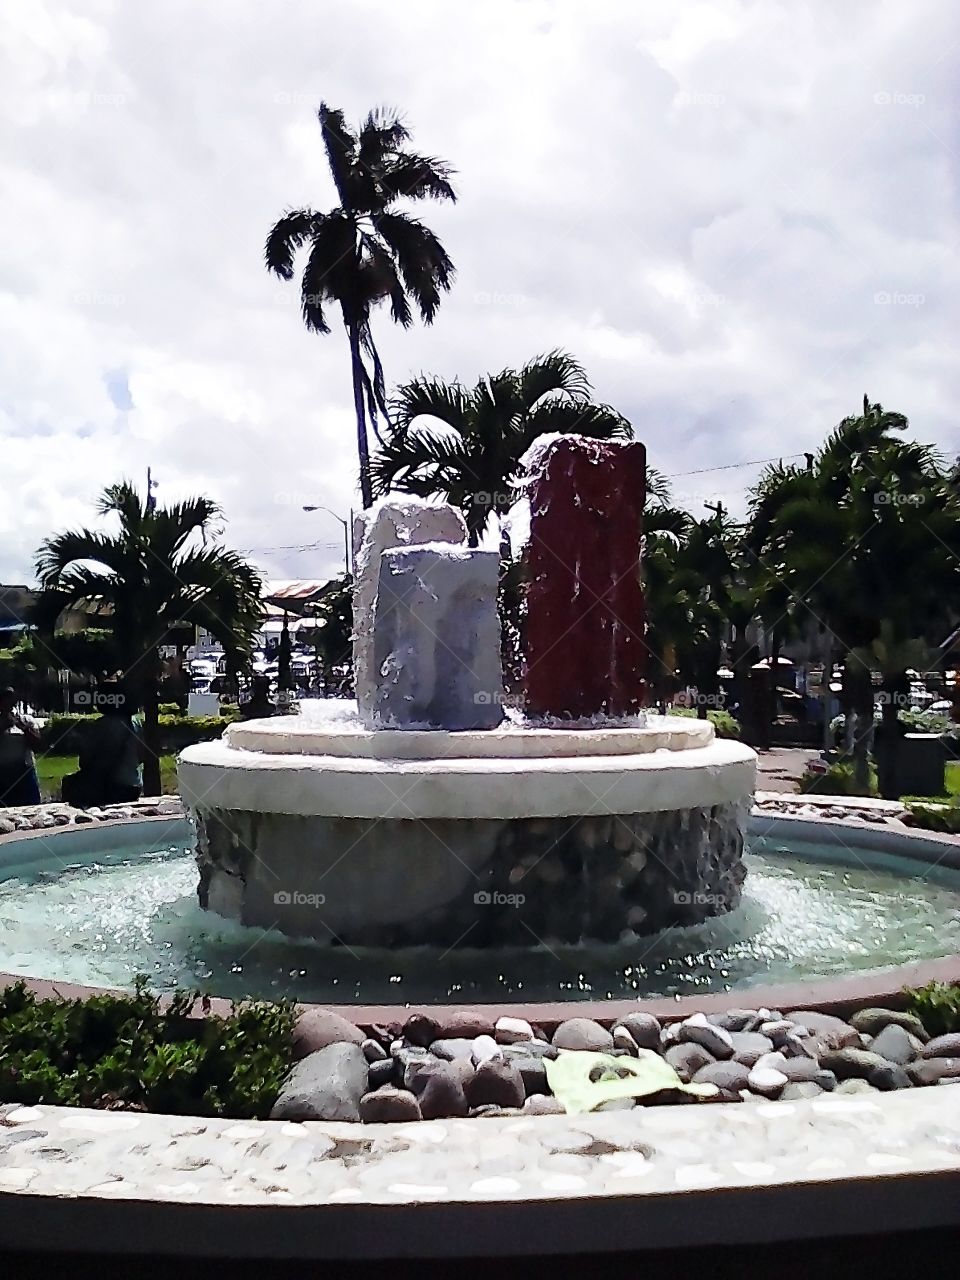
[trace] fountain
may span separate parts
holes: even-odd
[[[464,520],[454,509],[410,500],[385,502],[369,513],[355,568],[355,703],[329,702],[302,714],[230,726],[224,739],[188,748],[179,759],[180,788],[197,824],[201,906],[243,924],[347,946],[399,947],[425,943],[447,948],[618,941],[731,911],[741,899],[744,829],[755,778],[755,755],[739,743],[716,739],[710,722],[644,715],[644,608],[638,561],[644,493],[644,446],[559,435],[541,440],[528,458],[526,488],[532,505],[523,707],[507,706],[500,667],[496,553],[468,547]]]

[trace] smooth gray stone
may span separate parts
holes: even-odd
[[[280,1120],[318,1120],[360,1122],[359,1104],[368,1087],[368,1064],[359,1045],[337,1042],[310,1054],[295,1065],[284,1082],[280,1094],[271,1111],[270,1118]]]
[[[906,1068],[906,1072],[916,1085],[924,1086],[936,1084],[947,1078],[960,1077],[960,1058],[936,1057],[918,1061],[910,1064]]]
[[[701,1022],[686,1021],[680,1026],[679,1037],[680,1043],[693,1043],[701,1046],[716,1059],[727,1059],[733,1057],[735,1051],[731,1034],[712,1024]]]
[[[689,1083],[695,1074],[702,1068],[716,1061],[710,1053],[701,1045],[691,1042],[687,1042],[670,1046],[665,1052],[664,1056],[666,1060],[674,1069],[680,1077],[682,1082]]]
[[[913,1081],[903,1067],[892,1062],[888,1062],[884,1065],[876,1067],[870,1072],[867,1078],[869,1084],[882,1091],[889,1091],[913,1087]]]
[[[920,1056],[924,1047],[922,1042],[899,1024],[889,1023],[871,1040],[870,1051],[879,1055],[892,1063],[903,1066]]]
[[[713,1024],[729,1032],[742,1032],[749,1023],[756,1019],[757,1015],[756,1011],[743,1009],[731,1009],[723,1012],[707,1015],[707,1020]]]
[[[368,1038],[363,1041],[361,1048],[368,1063],[372,1063],[387,1060],[389,1055],[380,1043],[372,1038]]]
[[[652,1015],[641,1012],[637,1012],[626,1015],[617,1025],[625,1028],[638,1047],[656,1051],[660,1049],[660,1041],[661,1025],[658,1019]]]
[[[749,1068],[741,1062],[733,1060],[727,1060],[708,1064],[698,1070],[693,1077],[693,1082],[714,1084],[723,1091],[733,1093],[748,1088]]]
[[[519,1044],[500,1046],[504,1060],[523,1059],[531,1057],[542,1059],[556,1059],[559,1055],[558,1049],[550,1043],[539,1040],[535,1040]]]
[[[415,1096],[409,1092],[388,1086],[373,1092],[367,1093],[361,1100],[359,1106],[360,1119],[364,1123],[383,1123],[417,1121],[422,1118],[419,1103]]]
[[[753,1066],[759,1058],[774,1050],[773,1042],[767,1037],[758,1032],[738,1031],[729,1033],[733,1043],[734,1057],[737,1061],[748,1066]]]
[[[553,1046],[558,1049],[577,1050],[595,1052],[608,1052],[614,1048],[613,1036],[598,1023],[590,1019],[582,1018],[572,1018],[563,1022],[556,1028],[552,1040]]]
[[[430,1046],[430,1052],[440,1059],[450,1061],[456,1058],[462,1058],[471,1059],[474,1043],[473,1039],[451,1038],[435,1040]]]
[[[925,1043],[930,1038],[919,1017],[907,1011],[886,1009],[875,1007],[860,1010],[850,1017],[849,1023],[856,1030],[870,1036],[877,1036],[886,1026],[897,1025]]]
[[[382,729],[418,725],[450,730],[490,729],[503,720],[503,690],[500,657],[500,627],[497,608],[500,555],[496,552],[435,544],[388,549],[382,556],[374,618],[374,665],[380,677],[374,703],[374,720]]]
[[[438,1119],[464,1117],[468,1114],[469,1108],[465,1094],[462,1076],[453,1063],[432,1058],[430,1062],[423,1062],[414,1067],[410,1076],[409,1087],[419,1101],[421,1113],[424,1119]]]
[[[851,1047],[825,1051],[821,1056],[820,1062],[822,1067],[833,1072],[841,1082],[853,1078],[867,1080],[871,1072],[876,1068],[889,1065],[883,1057],[870,1051]]]
[[[934,1058],[960,1058],[960,1032],[954,1032],[935,1037],[924,1046],[920,1055],[923,1059]]]
[[[396,1077],[397,1067],[396,1061],[392,1058],[372,1063],[369,1067],[369,1086],[370,1090],[376,1090],[384,1086],[392,1084]]]
[[[521,1108],[525,1098],[524,1081],[516,1064],[501,1060],[490,1060],[479,1065],[463,1089],[470,1108],[494,1105],[503,1108]]]
[[[784,1087],[779,1096],[779,1101],[789,1101],[813,1098],[822,1095],[823,1089],[813,1081],[790,1081]]]

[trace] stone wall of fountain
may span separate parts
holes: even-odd
[[[644,473],[643,446],[560,436],[541,443],[530,463],[531,532],[526,650],[526,717],[504,718],[496,601],[497,553],[469,548],[459,512],[411,500],[384,503],[370,513],[356,566],[355,603],[357,705],[321,704],[307,715],[232,726],[224,740],[189,748],[180,759],[181,788],[197,822],[201,905],[248,924],[347,945],[529,946],[586,939],[607,941],[698,921],[734,909],[740,900],[744,825],[755,776],[755,755],[739,743],[717,742],[708,722],[643,717],[644,609],[639,566]]]

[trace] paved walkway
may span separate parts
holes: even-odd
[[[809,761],[818,757],[821,752],[817,750],[787,747],[775,747],[758,753],[758,790],[793,793],[799,792],[798,783]]]

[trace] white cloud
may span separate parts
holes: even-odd
[[[270,551],[258,557],[275,576],[320,575],[338,568],[340,530],[330,517],[299,510],[306,501],[345,511],[356,500],[349,372],[343,335],[309,336],[299,322],[295,290],[267,276],[260,259],[266,231],[285,206],[333,202],[313,110],[322,97],[357,117],[375,103],[399,104],[409,116],[417,145],[456,164],[461,198],[456,208],[423,208],[459,266],[458,279],[433,328],[395,332],[384,314],[377,329],[390,381],[424,370],[467,380],[559,345],[585,359],[599,395],[628,414],[660,471],[681,472],[810,448],[867,393],[908,414],[916,434],[954,452],[957,155],[952,151],[954,10],[948,0],[843,4],[688,0],[673,6],[629,6],[615,0],[505,0],[479,7],[435,0],[257,3],[10,0],[0,16],[0,108],[8,125],[0,158],[5,234],[0,242],[0,580],[24,579],[43,535],[92,516],[92,498],[104,483],[154,467],[162,499],[204,490],[224,504],[234,545],[262,549],[325,543],[311,552]],[[735,503],[750,469],[679,478],[676,486],[691,505],[718,496]],[[109,387],[126,375],[133,408],[118,409]]]

